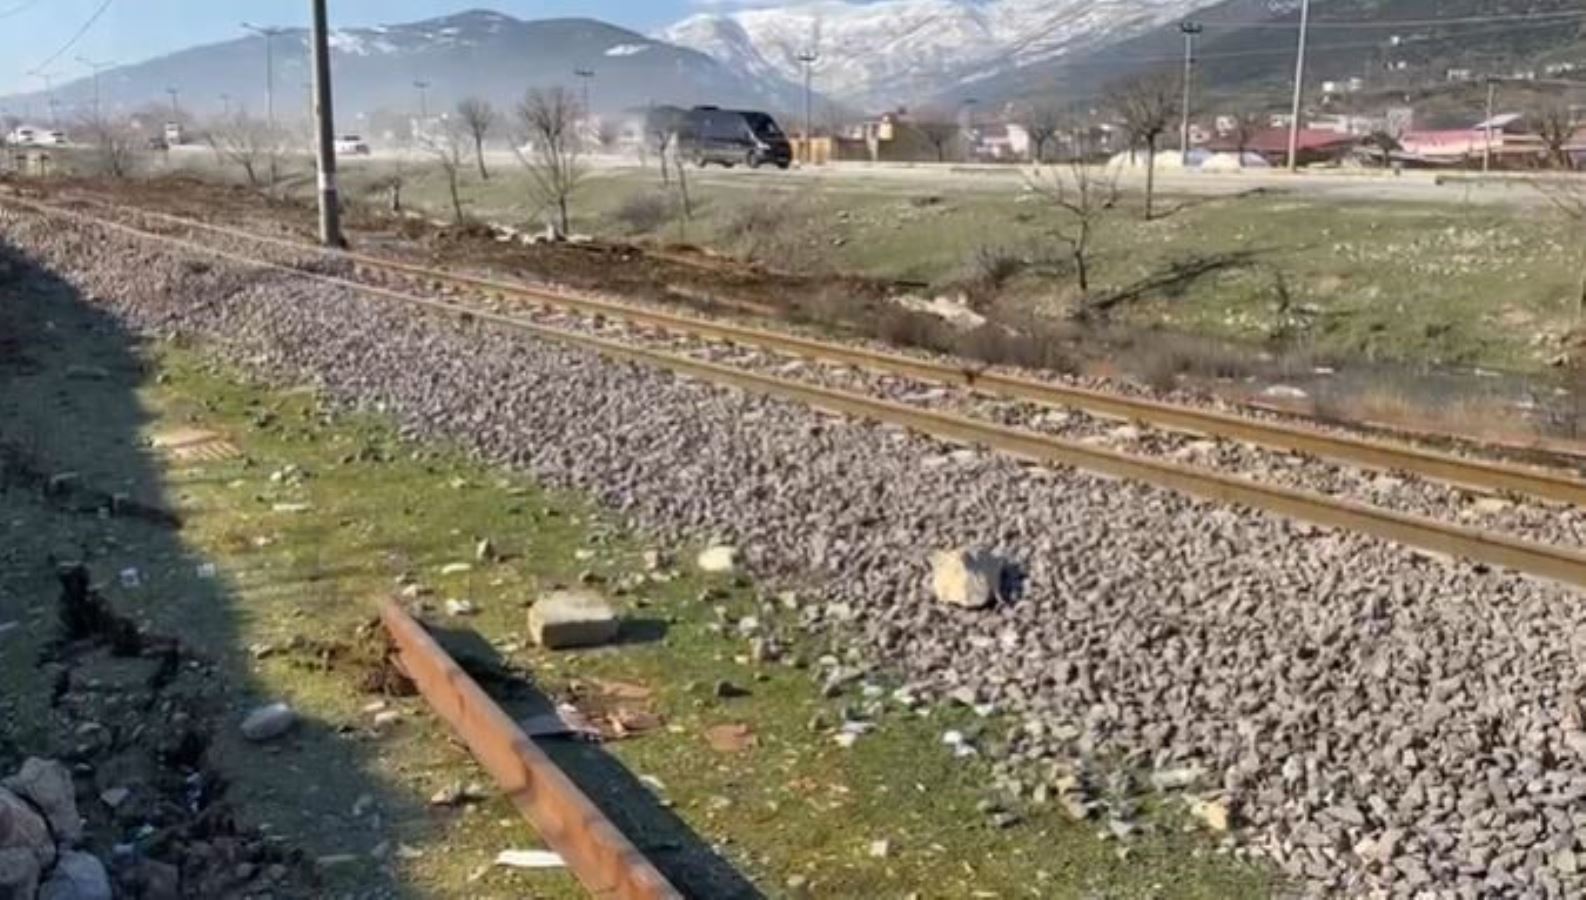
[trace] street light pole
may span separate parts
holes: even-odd
[[[166,92],[171,98],[173,121],[180,121],[179,89],[172,87],[167,87]]]
[[[1203,32],[1204,26],[1197,22],[1185,21],[1179,27],[1185,38],[1185,48],[1181,134],[1181,163],[1184,168],[1189,166],[1191,128],[1191,96],[1193,80],[1194,52],[1195,37]]]
[[[586,68],[575,69],[574,74],[581,80],[582,90],[583,116],[587,118],[592,117],[592,112],[590,96],[590,85],[596,74],[594,70]]]
[[[340,224],[334,134],[333,97],[331,79],[327,0],[313,0],[312,61],[317,137],[320,241],[324,246],[339,248],[345,246]]]
[[[1299,145],[1299,132],[1301,119],[1310,7],[1310,0],[1302,0],[1294,89],[1288,149],[1287,168],[1291,172],[1297,172]]]
[[[421,126],[428,119],[427,98],[427,94],[428,90],[431,86],[431,82],[424,80],[416,80],[412,83],[419,93],[420,117]]]
[[[56,112],[56,103],[53,86],[53,73],[34,70],[28,74],[43,80],[46,86],[46,103],[50,118],[50,124],[52,128],[57,127]]]
[[[275,145],[276,130],[275,126],[274,91],[273,38],[286,32],[285,28],[257,26],[244,22],[241,27],[264,38],[266,53],[266,63],[267,125],[270,138],[270,154],[269,159],[271,185],[278,181],[278,163]]]
[[[812,113],[812,66],[819,59],[819,55],[812,50],[800,53],[797,59],[803,65],[804,85],[804,129],[803,140],[806,162],[813,165],[814,159]]]

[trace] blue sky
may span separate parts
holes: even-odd
[[[238,24],[244,20],[269,25],[307,25],[310,0],[113,0],[107,12],[74,48],[49,68],[60,83],[89,73],[77,56],[97,62],[131,63],[192,45],[241,36]],[[332,26],[405,22],[477,8],[490,8],[522,19],[577,15],[595,17],[643,32],[668,24],[702,7],[729,5],[689,0],[451,0],[329,0]],[[42,82],[26,74],[67,43],[103,0],[0,0],[0,94],[42,88]]]

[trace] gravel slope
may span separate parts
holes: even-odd
[[[1095,758],[1124,759],[1138,772],[1202,769],[1199,791],[1217,791],[1244,827],[1242,841],[1317,892],[1477,895],[1579,895],[1576,830],[1586,829],[1586,728],[1579,699],[1586,608],[1572,591],[1424,557],[1385,543],[1215,507],[1158,490],[1014,462],[537,343],[494,330],[411,313],[288,277],[258,275],[6,211],[0,217],[6,236],[144,331],[195,334],[267,375],[316,382],[339,403],[391,412],[411,436],[460,438],[489,458],[527,468],[552,485],[584,489],[670,540],[718,537],[740,543],[756,572],[790,580],[816,579],[840,631],[927,696],[954,693],[1006,709],[1018,723],[1006,763],[1060,774],[1092,771]],[[1023,570],[1015,600],[984,614],[944,609],[928,598],[926,554],[958,543],[995,547]],[[1129,804],[1113,791],[1097,812],[1124,817]]]

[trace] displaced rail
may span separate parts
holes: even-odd
[[[442,271],[357,252],[327,250],[305,243],[94,199],[96,204],[200,231],[278,246],[298,252],[323,252],[354,265],[424,283],[483,292],[592,315],[609,317],[702,339],[729,342],[784,354],[970,389],[994,397],[1076,409],[1104,417],[1137,421],[1156,427],[1318,457],[1365,468],[1412,474],[1432,481],[1488,493],[1511,493],[1586,507],[1586,481],[1566,472],[1438,452],[1402,443],[1376,440],[1201,408],[1125,396],[1116,393],[1058,384],[964,365],[957,365],[657,309],[620,301],[572,294],[473,275]]]
[[[397,661],[436,714],[447,722],[540,835],[567,863],[574,875],[593,897],[614,900],[681,900],[682,894],[623,836],[617,828],[479,687],[440,646],[395,600],[382,601],[380,616],[398,651]]]
[[[464,304],[428,298],[261,259],[47,205],[9,198],[1,200],[51,216],[259,269],[276,271],[470,321],[483,322],[540,338],[586,349],[611,358],[660,368],[711,382],[864,419],[900,425],[943,440],[984,447],[1034,462],[1063,465],[1145,483],[1221,503],[1241,505],[1324,526],[1349,530],[1432,552],[1511,569],[1586,588],[1586,553],[1305,491],[1063,439],[959,415],[930,410],[733,367],[534,322]]]

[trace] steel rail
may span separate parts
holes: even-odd
[[[78,213],[9,198],[42,214],[69,218],[142,239],[156,241],[260,269],[272,270],[475,322],[484,322],[603,355],[863,419],[900,425],[942,440],[987,448],[1033,462],[1061,465],[1140,482],[1211,501],[1248,507],[1327,527],[1348,530],[1443,555],[1468,559],[1586,588],[1586,552],[1521,539],[1314,493],[1097,447],[949,413],[935,411],[739,369],[581,333],[554,328],[452,302],[431,299],[246,256]]]
[[[154,211],[125,207],[134,213],[238,239],[272,244],[300,252],[324,253],[367,268],[397,273],[412,279],[498,294],[597,315],[604,315],[702,338],[754,346],[791,355],[973,389],[983,393],[1050,406],[1077,408],[1102,416],[1142,422],[1153,426],[1316,456],[1371,469],[1406,472],[1454,486],[1485,492],[1522,494],[1546,500],[1586,506],[1586,481],[1563,472],[1441,453],[1409,445],[1371,440],[1217,411],[1124,396],[1116,393],[1062,385],[968,366],[956,366],[903,355],[649,308],[620,301],[577,295],[478,276],[441,271],[352,251],[326,250],[297,241],[258,234]],[[114,210],[121,207],[95,199]]]
[[[616,900],[681,900],[682,896],[548,756],[539,749],[513,720],[470,678],[422,626],[393,599],[381,602],[380,616],[397,649],[397,662],[404,673],[411,679],[436,715],[447,722],[551,849],[558,853],[591,896]]]

